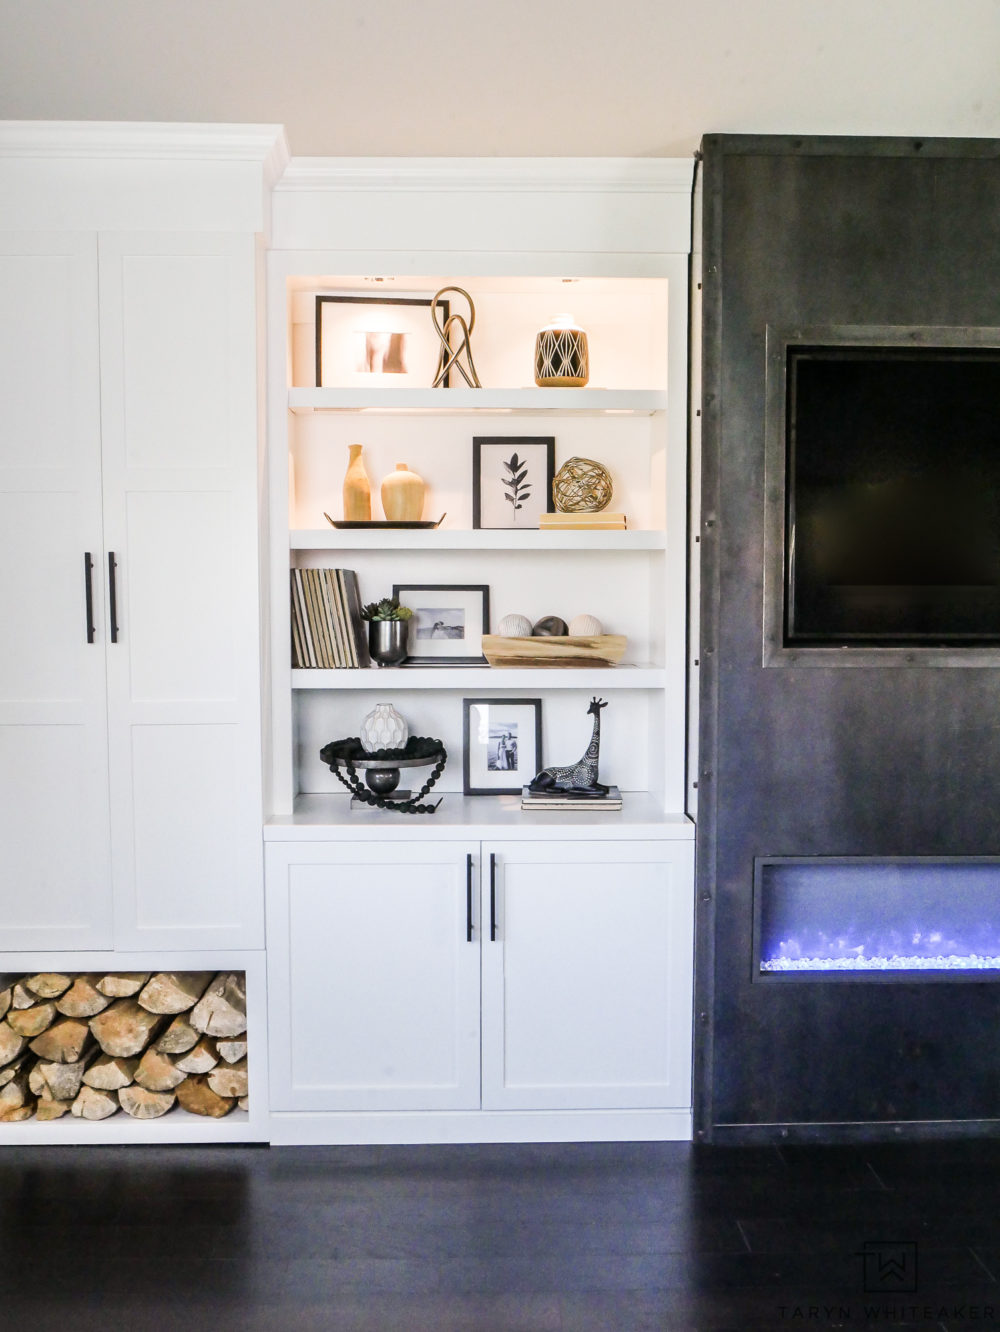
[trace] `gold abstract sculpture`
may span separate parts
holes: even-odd
[[[432,387],[438,387],[445,381],[452,368],[456,369],[470,387],[482,388],[473,361],[470,339],[475,323],[475,308],[471,296],[464,289],[454,286],[448,286],[438,291],[434,297],[431,306],[431,316],[442,345],[436,374]],[[465,298],[469,306],[468,323],[463,315],[452,312],[441,326],[437,318],[437,308],[439,300],[451,291]],[[459,331],[460,337],[457,347],[452,349],[451,336],[453,326]],[[458,358],[465,352],[468,371]]]
[[[553,497],[558,513],[595,513],[605,509],[612,499],[613,491],[611,476],[607,469],[596,461],[579,457],[572,457],[555,474],[553,485]]]

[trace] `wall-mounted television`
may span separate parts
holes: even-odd
[[[812,342],[786,344],[784,423],[784,646],[830,646],[987,645],[1000,643],[1000,346],[983,346],[981,336],[962,345],[864,345]]]

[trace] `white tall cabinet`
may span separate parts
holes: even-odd
[[[268,430],[271,501],[271,811],[265,830],[273,1141],[293,1142],[510,1140],[689,1136],[694,833],[686,809],[687,361],[691,162],[429,160],[293,161],[276,188],[268,286]],[[288,567],[346,567],[357,572],[363,602],[390,594],[393,584],[489,586],[492,631],[504,614],[594,614],[629,643],[620,667],[570,670],[423,667],[394,670],[290,669]],[[350,374],[316,385],[314,308],[318,293],[356,301],[430,296],[447,285],[469,292],[477,310],[471,345],[483,388],[407,383]],[[462,794],[463,698],[540,698],[544,763],[573,761],[587,745],[591,695],[605,697],[601,775],[626,793],[622,814],[521,814],[518,797]],[[472,515],[474,437],[554,437],[556,468],[575,454],[608,465],[628,531],[478,530]],[[415,816],[355,809],[317,755],[325,741],[354,734],[375,703],[390,700],[418,734],[441,738],[449,754],[436,814]],[[402,461],[429,482],[424,518],[447,517],[435,531],[335,530],[349,445],[362,443],[379,518],[378,481]],[[591,382],[582,389],[540,389],[531,382],[535,331],[561,310],[570,310],[590,334]]]
[[[269,187],[284,161],[284,137],[278,128],[10,123],[0,125],[0,613],[0,967],[9,973],[44,965],[72,971],[140,955],[156,967],[238,965],[243,951],[263,949],[258,457],[258,291]],[[245,959],[259,987],[261,971]]]

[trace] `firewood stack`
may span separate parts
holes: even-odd
[[[237,1106],[248,1108],[245,975],[241,973],[162,972],[158,973],[39,974],[26,976],[0,991],[0,1123],[56,1119],[68,1113],[89,1120],[102,1120],[121,1110],[138,1119],[158,1118],[178,1105],[193,1114],[221,1118]]]

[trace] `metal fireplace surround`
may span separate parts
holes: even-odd
[[[827,633],[822,601],[829,589],[794,581],[796,515],[789,487],[789,348],[988,349],[1000,346],[1000,147],[998,141],[711,136],[703,144],[701,195],[703,265],[701,595],[695,1131],[701,1141],[839,1141],[1000,1134],[1000,821],[1000,619],[991,611],[993,554],[988,553],[960,596],[976,609],[971,631],[951,612],[953,573],[941,573],[945,590],[919,593],[938,620],[920,604],[906,632]],[[951,411],[952,435],[938,444],[938,476],[946,479],[974,427]],[[868,610],[886,598],[862,574],[844,602]],[[815,599],[795,624],[788,601],[799,586]],[[1000,510],[1000,480],[989,475],[978,488]],[[933,494],[933,476],[923,475],[915,493]],[[926,561],[915,526],[915,567]]]

